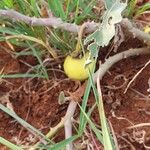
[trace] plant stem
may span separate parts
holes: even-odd
[[[108,58],[100,67],[94,74],[93,77],[94,82],[96,83],[96,81],[98,77],[99,74],[100,78],[101,80],[102,78],[107,71],[116,63],[121,60],[129,57],[134,56],[146,54],[150,54],[150,48],[148,47],[144,47],[146,48],[140,48],[130,49],[126,51],[124,51]]]

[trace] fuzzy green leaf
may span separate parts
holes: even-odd
[[[102,19],[103,19],[101,24],[97,30],[86,38],[84,42],[84,44],[86,44],[90,42],[92,42],[93,43],[89,44],[88,49],[91,53],[93,58],[94,57],[97,56],[97,52],[98,48],[102,46],[102,47],[107,46],[112,38],[114,37],[115,33],[115,24],[119,23],[122,19],[122,15],[121,14],[123,10],[124,10],[127,5],[127,3],[123,3],[116,0],[115,2],[110,9],[106,10],[106,12],[104,14]]]

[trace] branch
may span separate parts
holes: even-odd
[[[71,120],[75,112],[77,106],[77,102],[76,102],[72,100],[69,104],[66,114],[64,120],[65,135],[65,139],[67,139],[71,137],[72,135],[72,120]],[[73,150],[73,145],[71,141],[70,143],[66,145],[66,150]]]
[[[109,69],[116,63],[123,59],[133,56],[141,55],[146,54],[150,54],[150,48],[148,47],[145,48],[140,48],[130,49],[126,51],[120,52],[122,53],[115,54],[115,55],[108,58],[100,67],[94,74],[93,77],[94,82],[96,83],[96,81],[99,75],[101,80],[102,78]]]
[[[48,18],[39,18],[26,16],[14,10],[0,10],[0,17],[6,17],[14,21],[21,22],[23,22],[29,25],[34,26],[51,26],[55,28],[59,28],[65,30],[76,33],[78,33],[78,30],[79,32],[81,26],[79,26],[73,23],[68,23],[64,22],[59,18],[54,17]],[[97,29],[98,25],[98,23],[91,22],[87,22],[86,24],[87,28],[85,29],[85,33],[89,33],[95,31]]]
[[[23,22],[29,25],[34,26],[50,26],[54,28],[58,28],[69,31],[69,32],[78,33],[80,30],[81,26],[77,25],[73,23],[68,23],[64,22],[59,18],[54,17],[48,18],[39,18],[26,16],[14,10],[4,10],[0,9],[0,17],[6,17],[10,19],[11,20],[19,22]],[[131,22],[126,18],[122,20],[121,25],[128,29],[129,32],[133,33],[134,37],[136,37],[143,40],[144,41],[150,41],[150,35],[148,33],[144,33],[144,32],[134,27],[133,26]],[[97,29],[100,24],[92,21],[93,22],[86,22],[85,25],[86,23],[85,33],[89,33],[93,32]]]
[[[133,26],[131,22],[126,18],[122,20],[121,25],[128,29],[128,31],[132,33],[134,37],[138,37],[136,38],[146,41],[148,41],[149,43],[150,39],[150,34],[144,32],[134,27]]]

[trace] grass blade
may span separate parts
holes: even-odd
[[[82,12],[78,17],[77,15],[76,22],[78,24],[83,20],[89,16],[92,15],[92,12],[91,12],[93,8],[93,7],[96,3],[96,0],[92,0],[85,8],[84,7]]]
[[[63,2],[59,0],[48,0],[49,7],[53,13],[56,17],[60,17],[62,20],[66,20],[66,15],[64,10],[63,9]]]
[[[135,13],[136,14],[135,17],[137,17],[144,13],[145,11],[150,10],[150,2],[148,3],[147,3],[137,9]]]
[[[47,150],[62,150],[62,147],[63,149],[66,145],[75,140],[78,138],[78,135],[74,135],[76,136],[73,136],[56,144],[52,147]]]
[[[43,134],[38,130],[25,121],[21,118],[13,111],[12,111],[6,107],[4,105],[0,104],[0,109],[15,119],[23,126],[28,129],[32,131],[36,134],[39,135],[45,139],[47,139],[45,135]]]
[[[69,11],[70,5],[71,0],[67,0],[66,4],[67,2],[66,6],[67,4],[66,13],[65,11],[66,15],[66,18],[68,18]]]
[[[113,144],[112,142],[113,140],[111,139],[113,139],[110,133],[110,132],[106,118],[103,104],[101,91],[100,86],[101,85],[97,83],[97,90],[93,80],[92,75],[89,71],[89,76],[92,86],[92,87],[96,101],[99,113],[100,120],[102,129],[103,141],[104,149],[107,150],[114,150],[115,148],[114,142]]]
[[[8,34],[15,35],[21,33],[19,32],[18,31],[8,27],[0,27],[0,32],[4,34]]]
[[[98,129],[96,128],[95,124],[91,121],[89,117],[85,112],[81,106],[79,105],[80,108],[82,112],[86,118],[91,128],[94,132],[99,141],[103,144],[103,139],[102,132]]]
[[[43,67],[43,63],[38,53],[34,47],[33,48],[32,44],[29,44],[31,43],[27,41],[27,43],[32,50],[33,51],[33,55],[37,58],[42,68],[42,70],[43,76],[47,79],[49,79],[47,72],[44,66]]]
[[[131,0],[128,4],[127,8],[126,9],[126,14],[130,19],[132,17],[135,10],[135,7],[137,3],[137,0]]]
[[[2,0],[3,6],[10,8],[13,8],[13,0]]]
[[[57,58],[57,54],[56,53],[53,49],[46,45],[47,44],[43,42],[43,41],[33,37],[24,35],[14,35],[10,36],[7,36],[5,37],[6,39],[7,40],[15,38],[23,39],[32,41],[37,43],[41,45],[47,49],[54,58]]]
[[[8,147],[12,150],[24,150],[22,148],[10,142],[2,137],[0,137],[0,143],[7,146]]]
[[[88,80],[85,92],[82,102],[82,106],[81,106],[83,111],[82,113],[81,111],[80,116],[80,118],[79,131],[81,135],[84,130],[86,124],[85,120],[86,121],[85,117],[83,113],[84,111],[85,113],[85,111],[87,104],[88,99],[91,88],[91,84],[90,80]]]
[[[79,0],[76,1],[76,5],[75,18],[75,22],[77,25],[77,21],[79,10]]]
[[[39,17],[40,15],[38,7],[38,4],[36,0],[30,0],[30,2],[32,7],[33,13],[34,11],[34,16]]]
[[[5,75],[5,74],[0,75],[0,79],[3,78],[37,78],[35,77],[40,78],[46,78],[44,76],[37,74],[30,74],[24,73],[26,74],[9,74]]]

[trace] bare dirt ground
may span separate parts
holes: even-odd
[[[150,82],[150,65],[143,70],[129,87],[126,93],[124,93],[128,83],[134,76],[145,64],[149,60],[149,56],[138,56],[127,59],[125,59],[119,62],[110,69],[101,82],[105,112],[117,138],[121,150],[128,150],[132,149],[140,150],[144,150],[146,146],[150,146],[150,126],[144,126],[143,123],[149,123],[150,119]],[[49,131],[49,128],[55,126],[65,114],[68,104],[58,105],[58,96],[61,91],[75,91],[76,82],[67,79],[63,72],[54,70],[50,70],[49,73],[50,78],[48,81],[43,79],[31,79],[27,78],[19,79],[2,79],[0,82],[0,101],[9,107],[13,108],[17,115],[18,115],[36,128],[40,130],[45,134]],[[0,135],[8,140],[18,144],[33,144],[36,140],[32,134],[19,124],[12,118],[0,110]],[[15,59],[7,52],[0,47],[0,70],[4,68],[4,73],[21,73],[26,72],[28,68],[21,60],[32,65],[36,64],[36,60],[32,57],[26,56]],[[130,48],[136,48],[144,46],[139,40],[133,39],[127,39],[127,41],[123,42],[118,49],[118,52],[126,50]],[[92,120],[97,124],[99,124],[99,118],[98,111],[95,109],[92,114]],[[55,137],[56,142],[64,139],[63,128]],[[108,52],[108,48],[105,48],[100,54],[100,59],[103,61]],[[88,107],[92,106],[95,100],[92,93],[88,103]],[[141,124],[140,126],[132,129],[127,128],[137,124]],[[8,149],[0,144],[0,149],[3,150]],[[75,116],[78,117],[79,112],[77,109]],[[52,67],[56,69],[57,65]]]

